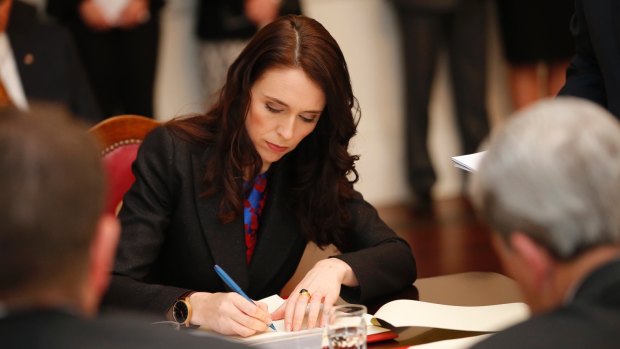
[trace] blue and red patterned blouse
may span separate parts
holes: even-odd
[[[246,250],[246,260],[249,265],[256,245],[257,237],[257,233],[259,226],[259,220],[265,203],[267,182],[266,173],[257,176],[253,182],[253,186],[247,198],[244,199],[244,226]]]

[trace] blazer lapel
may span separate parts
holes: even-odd
[[[222,194],[218,193],[211,197],[206,198],[199,195],[205,192],[205,187],[202,179],[204,178],[206,160],[208,157],[209,149],[202,156],[192,155],[192,166],[194,178],[194,188],[196,204],[198,211],[197,213],[205,240],[216,264],[222,267],[237,283],[242,289],[247,290],[249,286],[248,270],[245,253],[245,244],[243,232],[243,216],[238,217],[232,222],[228,224],[221,224],[217,218],[217,215]]]
[[[280,163],[273,164],[272,174],[268,180],[267,201],[260,222],[257,245],[250,266],[250,282],[252,290],[263,290],[283,268],[284,263],[295,263],[299,262],[289,260],[293,248],[300,244],[305,247],[305,241],[300,234],[299,225],[291,204],[286,198],[291,197],[287,192],[289,187],[287,179]]]

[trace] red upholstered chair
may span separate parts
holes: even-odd
[[[131,170],[131,166],[136,157],[138,149],[142,141],[149,132],[160,124],[158,121],[146,117],[135,115],[119,115],[102,121],[93,127],[88,131],[100,142],[101,150],[101,155],[108,180],[108,196],[106,204],[106,212],[117,213],[124,195],[133,183],[135,179]]]

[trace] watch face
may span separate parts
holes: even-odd
[[[189,313],[188,305],[186,301],[182,300],[180,300],[174,303],[172,314],[175,321],[181,324],[183,324],[187,321]]]

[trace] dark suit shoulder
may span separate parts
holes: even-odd
[[[547,314],[541,315],[493,335],[486,340],[473,347],[473,349],[505,349],[530,348],[534,349],[559,348],[567,349],[588,347],[606,349],[617,348],[620,338],[620,313],[617,309],[607,309],[603,307],[579,304],[575,304],[559,309]]]
[[[92,320],[80,318],[63,312],[51,310],[44,310],[18,314],[0,319],[0,333],[2,340],[2,348],[11,349],[15,348],[24,349],[44,348],[49,349],[64,348],[90,348],[94,349],[113,348],[117,349],[130,348],[138,349],[145,348],[197,348],[213,347],[231,349],[244,347],[214,336],[199,337],[176,331],[171,328],[162,327],[148,324],[142,317],[118,316],[110,316]]]

